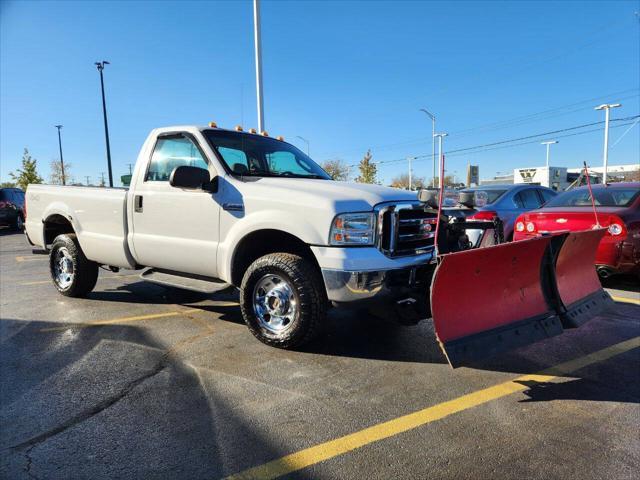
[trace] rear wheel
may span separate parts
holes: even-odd
[[[22,216],[23,215],[17,215],[13,225],[14,230],[21,232],[24,230],[24,220]]]
[[[56,237],[52,245],[49,258],[50,264],[50,271],[54,285],[59,292],[63,295],[71,297],[83,297],[93,290],[96,284],[98,276],[98,264],[87,259],[82,250],[78,242],[75,234],[63,234]]]
[[[240,301],[243,318],[253,335],[265,344],[285,349],[298,347],[308,342],[315,337],[326,314],[326,302],[322,281],[316,268],[307,260],[299,256],[286,253],[274,253],[259,258],[249,267],[243,278],[240,290]]]

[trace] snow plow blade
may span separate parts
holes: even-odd
[[[541,237],[528,240],[508,243],[443,255],[434,275],[431,290],[431,306],[434,325],[438,340],[451,366],[455,367],[560,334],[563,330],[557,314],[548,303],[543,288],[543,267],[552,237]]]
[[[443,255],[434,273],[431,288],[431,309],[435,329],[440,345],[452,367],[458,367],[503,352],[539,341],[562,333],[564,328],[578,327],[599,313],[612,302],[608,294],[602,289],[594,267],[595,254],[604,229],[579,232],[563,233]]]
[[[605,229],[597,229],[575,232],[554,236],[552,243],[552,249],[557,251],[557,244],[562,243],[554,259],[555,269],[555,285],[560,303],[559,313],[564,328],[577,328],[613,304],[613,300],[603,289],[594,267],[597,248],[606,231]]]

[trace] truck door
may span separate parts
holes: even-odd
[[[217,277],[216,255],[219,238],[219,220],[220,208],[216,198],[216,194],[200,190],[191,190],[172,187],[169,182],[170,174],[176,167],[186,165],[198,167],[208,170],[211,175],[215,175],[215,170],[192,135],[185,133],[174,133],[159,136],[154,147],[144,176],[138,176],[134,191],[132,212],[133,224],[132,242],[137,261],[142,265],[181,272]]]

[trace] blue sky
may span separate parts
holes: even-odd
[[[386,161],[431,153],[431,124],[419,108],[426,107],[438,116],[438,130],[451,133],[444,143],[446,151],[532,135],[603,120],[603,114],[592,109],[598,103],[620,101],[624,106],[613,112],[613,118],[640,114],[640,20],[633,13],[640,10],[640,2],[410,2],[392,1],[360,2],[262,1],[265,120],[267,130],[305,148],[297,134],[310,140],[312,157],[319,162],[337,157],[352,165],[371,147],[375,161]],[[127,172],[150,128],[175,124],[205,124],[211,120],[230,128],[241,122],[246,128],[257,126],[251,2],[140,2],[86,1],[60,2],[2,1],[0,17],[0,180],[18,166],[25,145],[38,160],[42,175],[48,177],[50,160],[59,157],[55,124],[63,124],[63,150],[77,180],[89,175],[94,183],[106,166],[97,59],[110,61],[105,77],[115,178]],[[447,170],[462,176],[467,162],[479,164],[482,178],[518,167],[543,165],[545,152],[537,142],[513,147],[448,156]],[[562,138],[552,149],[552,164],[578,167],[584,159],[592,165],[601,165],[602,131]],[[628,126],[611,129],[610,164],[638,163],[640,149],[638,123],[621,139]],[[378,170],[384,182],[407,170],[407,161],[381,163]],[[414,162],[415,175],[429,176],[430,158]]]

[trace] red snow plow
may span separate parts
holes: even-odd
[[[462,366],[489,356],[533,343],[562,333],[564,329],[578,327],[612,304],[611,298],[601,287],[594,265],[596,251],[605,229],[558,233],[517,242],[501,243],[482,248],[448,249],[448,246],[464,244],[464,232],[466,228],[493,230],[494,238],[500,238],[495,232],[501,228],[500,223],[466,221],[443,215],[441,220],[444,224],[438,236],[438,245],[442,246],[431,282],[430,293],[431,314],[439,343],[452,367]]]

